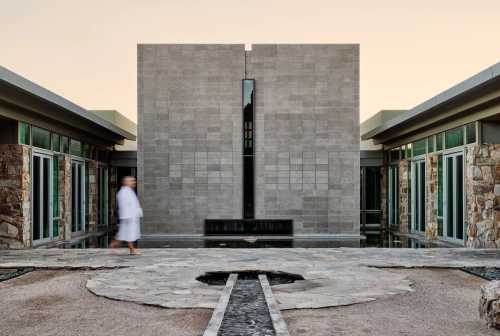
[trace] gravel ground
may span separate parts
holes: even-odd
[[[211,315],[211,310],[205,309],[177,310],[165,309],[115,301],[95,296],[85,289],[85,282],[92,271],[37,271],[0,283],[0,335],[18,336],[75,335],[152,335],[173,336],[202,335]],[[283,315],[288,325],[291,336],[312,335],[316,336],[405,335],[434,336],[464,335],[471,336],[499,336],[500,332],[487,328],[478,317],[479,286],[486,281],[458,270],[420,269],[395,269],[389,271],[402,273],[415,282],[415,292],[397,295],[373,302],[342,307],[322,309],[284,311]]]
[[[499,332],[492,329],[488,329],[478,316],[479,288],[486,281],[459,270],[431,269],[395,269],[390,272],[402,272],[415,282],[415,292],[398,295],[368,303],[342,307],[310,310],[295,310],[282,312],[287,323],[291,336],[313,335],[318,336],[379,336],[403,335],[436,336],[465,335],[470,336],[500,336]]]
[[[148,336],[153,335],[174,336],[202,335],[213,311],[207,309],[173,310],[116,301],[95,296],[84,287],[86,280],[92,272],[78,271],[37,271],[0,283],[0,335],[4,336],[31,335],[41,336],[72,335],[135,335]]]

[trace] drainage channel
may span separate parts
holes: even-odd
[[[238,273],[231,273],[228,278],[224,289],[214,312],[206,330],[204,336],[289,336],[286,324],[283,319],[273,296],[270,284],[265,274],[258,274],[258,276],[252,277],[247,274],[243,274],[239,277]]]

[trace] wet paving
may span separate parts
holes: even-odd
[[[259,280],[255,279],[247,280],[237,280],[232,292],[222,323],[217,336],[274,336],[275,334],[272,321],[269,313],[264,294],[261,287]]]
[[[8,280],[19,276],[25,274],[34,270],[33,268],[18,268],[10,269],[6,268],[8,269],[0,269],[0,282]]]
[[[475,275],[478,276],[487,280],[500,280],[500,267],[467,267],[463,268],[464,271]]]

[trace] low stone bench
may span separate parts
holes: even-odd
[[[500,330],[500,280],[495,280],[489,282],[481,287],[481,296],[479,306],[479,311],[480,317],[486,321],[489,327],[494,327]]]

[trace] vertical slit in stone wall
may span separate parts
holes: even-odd
[[[254,99],[255,88],[253,79],[243,79],[243,102],[242,115],[243,123],[242,137],[243,143],[243,219],[254,219],[254,198],[255,192],[254,163],[254,124]]]

